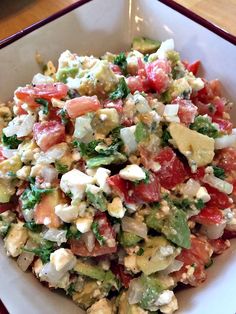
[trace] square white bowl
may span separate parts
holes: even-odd
[[[116,52],[128,49],[133,37],[138,35],[163,40],[170,38],[175,40],[176,48],[181,54],[182,58],[192,61],[200,59],[203,65],[204,75],[209,79],[219,78],[223,84],[226,95],[232,100],[236,100],[236,38],[204,20],[170,0],[80,0],[75,4],[45,20],[38,23],[0,43],[0,58],[1,62],[0,85],[0,101],[6,101],[10,99],[16,87],[30,82],[33,76],[39,69],[35,61],[36,52],[40,53],[45,61],[49,60],[56,61],[62,51],[68,49],[79,54],[89,54],[100,55],[107,51]],[[11,314],[20,314],[24,313],[37,314],[48,313],[46,314],[82,313],[73,302],[61,295],[51,292],[45,288],[29,273],[22,273],[13,260],[6,257],[1,241],[0,243],[0,297]],[[222,255],[216,258],[214,264],[208,271],[208,280],[198,288],[186,289],[177,294],[180,307],[179,314],[234,314],[236,310],[236,286],[234,282],[234,276],[236,269],[236,244],[234,240],[231,248]]]

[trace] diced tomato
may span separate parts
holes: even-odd
[[[205,169],[206,168],[202,167],[197,168],[196,172],[192,173],[191,168],[190,169],[189,164],[188,166],[186,163],[185,168],[187,172],[188,176],[189,177],[195,180],[199,180],[203,179],[203,178],[205,175]]]
[[[171,67],[168,61],[159,59],[151,63],[146,64],[145,68],[147,77],[148,78],[150,87],[160,94],[164,92],[168,88],[169,84],[169,79],[168,75],[171,71]]]
[[[205,184],[205,186],[211,198],[209,202],[207,202],[207,206],[212,207],[216,207],[220,209],[224,209],[230,207],[231,205],[229,198],[225,193],[221,192],[215,188],[210,186],[211,185]]]
[[[214,254],[218,254],[217,255],[221,254],[227,249],[230,247],[230,242],[227,240],[220,239],[217,239],[213,240],[209,240],[209,242],[213,248],[214,252]]]
[[[105,245],[100,245],[98,241],[96,239],[95,244],[93,251],[89,252],[82,240],[76,240],[72,239],[70,242],[72,252],[77,255],[82,256],[94,256],[92,257],[98,256],[115,253],[117,251],[117,247],[115,239],[115,233],[105,213],[99,212],[95,215],[94,219],[95,220],[93,221],[98,223],[98,230],[101,236],[105,239],[106,243]]]
[[[118,113],[122,113],[123,111],[123,103],[121,99],[117,99],[119,100],[112,100],[114,101],[109,100],[105,101],[103,105],[104,107],[105,108],[114,108],[116,109]]]
[[[170,147],[165,147],[167,148],[162,149],[158,155],[155,159],[156,162],[160,163],[161,167],[159,171],[157,172],[156,173],[160,181],[161,186],[162,186],[167,189],[171,189],[175,187],[176,185],[181,183],[186,179],[187,175],[187,173],[183,164],[178,158],[174,152]]]
[[[133,277],[130,274],[126,273],[125,274],[125,269],[123,265],[115,263],[114,262],[111,266],[111,270],[121,282],[125,288],[128,288],[131,280],[132,280]]]
[[[190,123],[194,122],[194,119],[197,114],[197,107],[193,104],[191,100],[182,99],[179,97],[172,101],[173,104],[177,104],[179,105],[178,116],[181,122],[187,125],[187,127]]]
[[[132,187],[133,187],[131,182],[127,180],[122,179],[119,174],[117,174],[112,176],[107,179],[107,182],[111,187],[119,196],[124,198],[127,203],[133,203],[134,201],[132,197],[130,192],[132,192]]]
[[[150,172],[149,178],[149,182],[147,183],[140,183],[134,186],[133,188],[133,192],[132,197],[135,201],[136,202],[141,203],[145,203],[158,202],[160,199],[160,183],[158,177],[158,175],[152,174]]]
[[[195,75],[196,75],[199,69],[201,63],[200,60],[196,60],[196,61],[190,64],[189,62],[184,60],[183,62],[182,60],[182,62],[187,70],[190,72],[191,72]]]
[[[66,101],[66,109],[68,113],[68,114],[71,118],[75,118],[85,114],[89,112],[93,112],[98,110],[101,109],[101,105],[97,97],[98,96],[80,96],[82,97],[77,97],[70,100]]]
[[[0,203],[0,214],[8,210],[12,210],[13,209],[13,205],[12,202],[7,202],[9,203]]]
[[[215,80],[209,81],[209,82],[204,79],[203,78],[204,84],[204,88],[198,91],[196,96],[197,100],[205,104],[211,103],[217,95],[219,98],[221,95],[221,91],[220,84],[219,80]]]
[[[27,111],[22,108],[24,107],[22,107],[24,102],[23,102],[19,100],[15,105],[17,107],[17,111],[16,111],[18,116],[19,115],[27,114]]]
[[[213,117],[212,120],[214,122],[218,124],[221,132],[229,134],[233,133],[232,132],[233,125],[231,121],[229,120],[222,119],[217,117]]]
[[[133,94],[135,91],[139,91],[140,92],[144,91],[143,83],[140,77],[138,76],[131,76],[127,78],[127,84],[129,88],[131,93]]]
[[[36,141],[39,147],[44,151],[48,150],[50,147],[57,144],[65,141],[65,126],[57,121],[44,121],[46,122],[36,123],[34,124],[33,131],[34,138]]]
[[[58,108],[53,108],[53,107],[49,109],[49,114],[47,116],[47,120],[49,121],[53,120],[56,121],[61,122],[61,118],[59,114],[58,113],[59,109],[58,111]]]
[[[204,281],[205,281],[206,277],[205,265],[209,263],[212,252],[212,247],[206,239],[198,237],[192,237],[191,242],[191,249],[182,249],[180,255],[176,257],[176,259],[185,263],[179,271],[172,273],[175,280],[183,282],[184,284],[188,284],[192,286],[197,286]],[[194,272],[192,276],[184,276],[185,273],[187,273],[188,267],[194,265]]]
[[[55,206],[64,201],[62,197],[62,195],[59,190],[55,190],[51,192],[43,195],[41,200],[36,206],[34,212],[34,219],[37,224],[45,224],[45,219],[48,219],[49,224],[48,222],[47,226],[51,228],[57,228],[61,225],[59,217],[55,214]]]
[[[36,98],[42,98],[47,100],[51,100],[52,98],[61,99],[65,97],[67,95],[68,89],[67,85],[60,82],[56,83],[38,84],[33,86],[29,85],[24,87],[20,87],[14,92],[18,99],[19,99],[26,102],[30,99],[33,100]]]
[[[206,225],[219,224],[223,222],[224,220],[223,212],[216,207],[208,207],[208,205],[205,205],[207,206],[203,208],[200,213],[190,218],[193,220],[201,224]]]
[[[119,66],[115,64],[112,64],[111,62],[110,66],[111,70],[116,74],[118,74],[122,75],[122,72]]]
[[[218,150],[215,159],[216,161],[218,166],[223,168],[224,170],[228,172],[236,170],[236,149],[234,148],[223,148],[225,149]]]
[[[224,232],[223,236],[221,237],[224,239],[231,239],[236,238],[236,230],[234,231],[225,229]]]

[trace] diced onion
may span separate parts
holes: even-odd
[[[188,196],[188,197],[192,197],[196,195],[198,190],[199,190],[200,186],[199,182],[196,181],[192,179],[189,179],[186,183],[181,189],[182,194]]]
[[[56,178],[57,180],[58,175],[57,170],[53,167],[44,167],[41,172],[41,175],[45,182],[52,183]]]
[[[204,182],[207,183],[213,187],[224,193],[229,194],[231,194],[233,190],[233,185],[223,180],[218,178],[211,174],[206,174],[203,179]]]
[[[122,220],[122,227],[123,231],[129,232],[139,236],[143,238],[146,238],[147,236],[147,228],[146,224],[135,219],[130,217],[124,217]]]
[[[92,251],[95,245],[95,239],[94,234],[90,231],[85,233],[84,233],[81,238],[84,241],[85,245],[89,252],[93,252]]]
[[[125,145],[128,153],[130,153],[136,151],[137,147],[137,144],[134,133],[135,133],[136,127],[137,126],[130,126],[132,127],[127,127],[123,128],[120,130],[120,134],[121,138]]]
[[[68,232],[65,230],[63,230],[51,228],[52,229],[49,229],[45,232],[43,234],[43,238],[50,241],[55,242],[57,242],[58,245],[60,245],[65,242],[67,242],[66,233]]]
[[[51,285],[56,286],[57,284],[64,275],[65,274],[64,270],[62,271],[57,271],[54,266],[50,263],[46,263],[41,270],[39,274],[39,276],[42,281],[46,281],[50,283]]]
[[[139,303],[142,297],[144,290],[144,288],[142,284],[139,279],[133,279],[130,283],[128,291],[128,301],[130,305]]]
[[[209,239],[216,239],[220,238],[223,234],[224,230],[226,226],[226,222],[223,222],[223,223],[215,225],[202,225],[201,230],[200,230],[202,234],[206,235]]]
[[[49,77],[51,76],[46,76],[40,73],[36,73],[38,74],[35,74],[32,80],[32,84],[43,84],[52,83],[54,82],[53,78]]]
[[[225,148],[230,147],[236,144],[236,134],[229,134],[231,135],[226,135],[215,139],[215,149],[221,149]]]
[[[173,116],[177,115],[178,114],[179,106],[178,104],[167,104],[165,107],[164,111],[164,115]]]
[[[180,270],[184,264],[183,262],[178,260],[174,260],[166,269],[162,271],[162,274],[168,275],[169,274],[176,271]]]
[[[20,254],[17,259],[17,263],[20,268],[22,271],[26,271],[33,261],[34,259],[34,253],[28,252],[25,251]],[[30,240],[28,240],[26,244],[26,246],[28,249],[32,249],[35,248],[35,243],[34,243]]]

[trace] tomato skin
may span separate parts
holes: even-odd
[[[185,179],[187,177],[187,173],[183,164],[178,158],[174,152],[170,147],[165,147],[167,148],[162,149],[158,155],[155,159],[155,161],[160,163],[161,167],[161,168],[156,174],[158,177],[160,181],[161,186],[162,186],[167,189],[171,189],[173,188],[178,184],[182,183]]]
[[[193,73],[193,75],[196,75],[199,69],[201,63],[200,60],[197,60],[192,63],[188,63],[190,62],[184,60],[184,61],[181,62],[183,63],[185,67],[188,71]]]
[[[214,252],[214,254],[218,254],[217,255],[221,254],[227,249],[230,247],[230,242],[227,240],[220,239],[217,239],[213,240],[209,240],[209,242],[213,248]]]
[[[66,109],[70,118],[75,118],[85,114],[89,112],[97,111],[97,110],[101,109],[101,105],[97,97],[98,96],[80,96],[82,97],[77,97],[66,101]]]
[[[188,177],[189,177],[195,180],[199,180],[203,179],[203,178],[205,175],[205,167],[201,167],[197,168],[196,172],[192,173],[191,168],[190,169],[189,165],[185,165],[185,169],[188,175]]]
[[[231,134],[232,133],[233,125],[231,121],[223,119],[217,117],[213,117],[212,120],[214,122],[218,124],[221,132],[223,132],[227,134]]]
[[[57,121],[51,120],[53,121],[46,121],[39,123],[35,123],[33,128],[33,132],[34,138],[36,141],[38,145],[44,152],[48,150],[51,146],[58,144],[65,141],[65,126],[60,123]]]
[[[119,174],[117,174],[112,176],[107,179],[107,182],[111,187],[119,196],[124,198],[126,203],[134,203],[133,197],[130,195],[129,191],[131,191],[133,186],[131,182],[127,180],[122,179]]]
[[[145,203],[158,202],[160,199],[160,183],[158,177],[158,175],[152,174],[150,172],[149,178],[149,182],[147,183],[140,183],[134,186],[133,188],[133,192],[132,197],[134,198],[135,202],[141,203]]]
[[[130,274],[125,273],[125,269],[123,265],[121,264],[113,263],[111,266],[111,270],[121,282],[126,289],[127,287],[128,289],[130,282],[133,278]]]
[[[179,271],[173,273],[173,276],[176,281],[180,281],[184,283],[184,284],[188,284],[192,286],[197,286],[203,282],[206,278],[206,274],[205,267],[209,262],[213,251],[211,246],[207,240],[203,238],[197,237],[199,238],[193,237],[191,239],[191,249],[182,249],[180,255],[176,257],[176,259],[185,263]],[[186,267],[193,265],[194,263],[194,271],[193,276],[185,277],[184,279],[183,274],[187,272],[188,268]]]
[[[33,100],[36,98],[42,98],[50,101],[53,98],[59,99],[63,98],[67,95],[68,89],[67,85],[60,82],[56,83],[38,84],[37,85],[31,86],[30,85],[23,87],[19,87],[15,92],[15,96],[16,94],[17,98],[23,101],[27,102],[27,100]]]
[[[143,90],[144,92],[144,89],[142,81],[140,77],[138,76],[131,76],[126,79],[128,87],[129,87],[130,91],[132,94],[136,91],[142,92]]]
[[[182,99],[179,97],[172,101],[173,104],[177,104],[179,105],[178,116],[181,122],[186,125],[188,126],[190,123],[194,122],[194,119],[197,114],[197,107],[193,104],[191,100]]]
[[[168,88],[169,84],[169,79],[168,75],[171,71],[171,68],[169,62],[165,60],[161,60],[159,59],[151,63],[146,64],[145,68],[147,77],[149,81],[149,86],[153,89],[158,93],[162,93]]]
[[[112,64],[111,62],[110,66],[111,70],[116,74],[118,74],[122,75],[122,72],[119,66],[115,64]]]
[[[236,169],[236,149],[231,147],[232,148],[225,148],[217,151],[217,153],[215,159],[217,163],[218,166],[223,168],[226,172],[235,171]]]
[[[101,246],[97,240],[95,241],[95,245],[92,251],[90,253],[82,240],[76,240],[74,239],[70,240],[71,250],[74,254],[81,256],[89,256],[94,257],[109,254],[115,253],[117,250],[117,245],[115,241],[115,233],[105,213],[99,212],[97,212],[94,218],[94,222],[98,222],[98,227],[99,233],[103,236],[105,240],[110,242],[114,242],[114,246],[109,246],[106,244]]]
[[[192,217],[191,219],[201,224],[206,225],[212,225],[221,224],[224,220],[223,212],[216,207],[208,207],[208,205],[206,205],[201,211],[200,213]]]
[[[207,207],[216,207],[220,209],[224,209],[230,207],[231,205],[230,199],[229,198],[225,193],[221,192],[213,187],[207,184],[203,185],[205,186],[211,198],[209,202],[207,202]]]

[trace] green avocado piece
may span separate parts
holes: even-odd
[[[133,39],[132,48],[134,50],[136,50],[144,54],[149,54],[155,52],[156,52],[156,50],[160,48],[161,42],[157,40],[154,40],[143,37],[136,37]]]
[[[97,280],[102,281],[104,280],[106,276],[106,272],[101,268],[97,266],[91,265],[87,263],[79,261],[77,261],[77,263],[75,267],[74,268],[75,271],[81,275],[83,275]]]
[[[0,182],[0,203],[5,203],[9,202],[11,197],[14,193],[15,189],[10,188],[9,185],[11,183],[6,180],[5,183],[3,179],[1,179]]]
[[[132,233],[126,232],[121,232],[120,235],[119,239],[120,243],[123,247],[130,247],[135,245],[142,240],[142,238]]]
[[[95,298],[95,291],[100,291],[100,287],[97,283],[96,281],[88,281],[90,282],[86,282],[82,290],[78,292],[74,293],[73,292],[72,298],[74,302],[78,304],[81,308],[86,310],[87,309],[100,298],[101,298],[101,293],[97,293],[97,295]]]
[[[61,82],[65,83],[67,82],[67,78],[70,77],[74,78],[78,72],[78,67],[66,67],[61,69],[56,73],[56,77],[57,81],[61,81]]]
[[[118,152],[117,152],[112,155],[109,156],[99,155],[88,160],[87,161],[87,167],[90,168],[96,168],[103,165],[107,165],[115,163],[124,163],[127,159],[127,157],[125,155]]]
[[[141,283],[143,286],[144,287],[142,297],[139,303],[140,306],[144,309],[149,310],[152,306],[155,301],[158,297],[158,296],[164,289],[159,279],[151,276],[147,277],[149,276],[142,275],[140,278]]]

